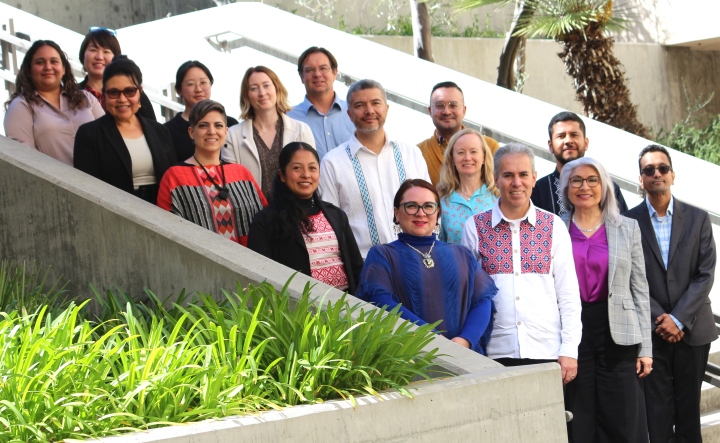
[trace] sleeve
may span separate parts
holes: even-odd
[[[613,182],[616,200],[617,201],[618,209],[621,214],[627,211],[628,207],[625,200],[620,188],[617,184],[618,183]]]
[[[248,240],[248,248],[270,259],[274,260],[273,249],[273,238],[270,234],[268,228],[270,220],[266,216],[266,212],[260,212],[255,215],[249,227]]]
[[[686,330],[692,330],[697,314],[706,302],[714,281],[714,273],[716,266],[716,255],[715,244],[712,232],[712,228],[708,214],[704,213],[703,219],[701,223],[698,254],[697,261],[698,265],[696,270],[691,270],[695,273],[691,280],[689,285],[670,314],[671,314],[684,325]]]
[[[555,216],[553,227],[553,245],[552,264],[554,283],[561,323],[561,334],[562,342],[559,355],[578,359],[578,348],[581,338],[582,329],[581,318],[581,303],[578,282],[573,258],[571,241],[568,231],[559,217]]]
[[[229,127],[227,135],[225,147],[222,148],[221,153],[221,159],[226,162],[235,164],[239,164],[239,156],[237,155],[237,151],[241,142],[240,138],[242,123]]]
[[[314,137],[310,128],[306,123],[296,120],[295,120],[300,126],[301,131],[300,132],[300,141],[306,143],[310,145],[314,148],[316,147]]]
[[[91,112],[95,119],[97,119],[105,115],[105,111],[102,107],[100,103],[95,96],[88,92],[86,92],[86,96],[88,97],[89,103],[91,107]]]
[[[88,127],[93,123],[86,123],[78,128],[75,139],[74,144],[73,163],[75,168],[95,177],[100,178],[100,161],[97,154],[97,150],[92,141],[92,128]]]
[[[471,267],[473,274],[473,293],[471,297],[471,307],[468,313],[464,327],[460,335],[471,343],[473,349],[486,356],[486,350],[492,330],[493,323],[492,316],[494,309],[493,299],[497,293],[498,289],[493,280],[487,273],[469,253],[468,256],[468,262]]]
[[[461,245],[469,249],[475,258],[478,262],[481,258],[477,247],[478,243],[478,236],[477,231],[475,225],[474,217],[470,217],[465,223],[464,225],[461,242]]]
[[[400,304],[393,294],[393,273],[388,261],[379,250],[377,245],[369,250],[360,278],[360,283],[356,292],[355,296],[360,299],[371,303],[379,307],[387,306],[387,310],[391,310]],[[427,324],[421,319],[411,311],[405,307],[401,305],[399,312],[402,318],[413,323],[420,325]],[[401,273],[396,273],[396,275],[401,275]]]
[[[5,114],[4,121],[4,127],[6,136],[27,146],[37,149],[35,145],[33,129],[34,120],[31,105],[19,97],[16,97],[10,104]]]
[[[421,150],[417,146],[411,145],[407,148],[412,150],[415,164],[416,171],[418,171],[419,176],[416,178],[420,178],[430,183],[432,183],[429,175],[427,163],[423,155]]]
[[[630,289],[633,300],[642,338],[641,344],[638,357],[652,357],[652,349],[651,334],[653,325],[650,314],[650,304],[649,289],[646,277],[646,271],[642,246],[642,238],[639,226],[635,220],[631,219],[624,219],[629,222],[632,237],[631,260]]]
[[[326,154],[321,161],[319,191],[320,197],[325,201],[339,207],[340,205],[334,166],[332,163],[332,157],[330,154]]]
[[[157,206],[170,212],[172,208],[171,207],[171,193],[175,186],[171,183],[174,176],[174,168],[169,168],[163,176],[161,180],[158,192],[157,199]]]

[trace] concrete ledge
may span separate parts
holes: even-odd
[[[71,295],[85,299],[90,293],[85,284],[92,283],[99,289],[115,285],[136,297],[143,297],[143,288],[152,288],[161,298],[184,289],[218,293],[222,289],[235,290],[236,282],[245,285],[266,280],[280,289],[295,272],[249,250],[7,138],[0,137],[0,249],[0,259],[35,261],[44,266],[52,266],[54,276],[69,279]],[[509,369],[437,335],[427,350],[438,348],[443,357],[436,361],[441,368],[460,377],[413,385],[414,400],[403,398],[396,393],[386,393],[382,402],[374,398],[360,398],[355,411],[348,402],[330,402],[326,404],[288,409],[279,413],[268,413],[252,418],[230,419],[176,427],[125,437],[117,441],[215,442],[276,440],[281,437],[295,441],[334,441],[338,435],[345,435],[347,441],[430,441],[445,437],[457,442],[480,436],[487,442],[566,442],[563,401],[559,367],[555,364]],[[307,283],[316,284],[315,293],[334,303],[343,293],[299,273],[289,286],[290,296],[298,298]],[[211,433],[197,439],[191,436],[195,429],[200,434]],[[350,295],[349,303],[363,303]],[[377,309],[366,303],[365,309]],[[242,425],[242,441],[238,433]]]

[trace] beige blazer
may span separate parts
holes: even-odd
[[[223,160],[228,162],[241,164],[247,168],[253,176],[257,183],[262,183],[262,172],[257,147],[254,141],[253,134],[252,119],[247,119],[229,128],[226,140],[226,145],[221,154]],[[311,130],[308,125],[304,123],[281,114],[283,121],[283,146],[291,142],[297,141],[308,143],[315,148],[315,142]]]
[[[615,343],[619,345],[628,345],[641,344],[637,357],[652,357],[651,331],[652,325],[650,315],[649,291],[646,275],[641,233],[636,220],[621,216],[620,226],[614,226],[610,223],[605,223],[608,245],[609,256],[608,277],[608,311],[611,335]],[[572,216],[567,214],[563,219],[568,227]],[[578,279],[582,279],[583,275],[578,273]]]

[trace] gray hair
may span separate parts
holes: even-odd
[[[560,181],[561,196],[564,206],[572,213],[576,209],[569,198],[568,194],[570,177],[571,178],[576,169],[582,166],[589,166],[596,170],[601,182],[601,199],[599,204],[602,211],[602,216],[603,222],[618,226],[621,221],[620,215],[614,191],[614,186],[611,178],[609,174],[599,161],[590,157],[583,157],[566,163],[562,169]]]
[[[387,95],[385,90],[382,85],[378,82],[374,80],[370,79],[363,79],[357,81],[350,85],[347,93],[346,100],[349,106],[351,101],[351,97],[354,93],[362,90],[371,89],[379,89],[381,92],[385,103],[387,103]]]
[[[533,151],[526,145],[519,143],[508,143],[497,150],[494,156],[494,163],[495,169],[494,173],[496,180],[499,176],[500,170],[500,163],[503,157],[510,155],[526,155],[530,161],[532,172],[535,172],[535,157]]]

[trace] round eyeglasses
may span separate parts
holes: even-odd
[[[570,185],[574,188],[579,188],[583,186],[583,182],[587,182],[588,186],[592,188],[596,187],[600,182],[600,178],[597,176],[591,176],[584,178],[577,176],[575,176],[569,179]]]
[[[405,213],[409,215],[417,215],[421,208],[425,215],[429,216],[435,214],[439,208],[439,204],[435,202],[427,202],[421,205],[416,202],[407,202],[399,204],[403,208]]]

